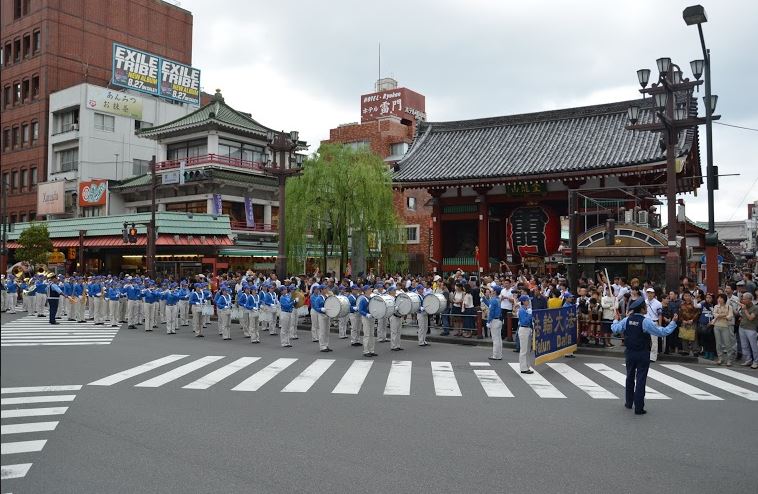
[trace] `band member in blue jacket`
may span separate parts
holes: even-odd
[[[38,317],[45,317],[45,307],[47,295],[47,285],[42,275],[37,275],[35,283],[35,311]]]
[[[531,300],[529,296],[525,295],[521,295],[518,299],[520,303],[520,307],[518,311],[518,336],[520,344],[519,358],[520,370],[521,374],[531,374],[534,372],[530,367],[533,356],[532,345],[533,318],[532,311],[530,306]]]
[[[372,293],[372,289],[371,285],[365,285],[363,288],[363,293],[358,297],[357,304],[357,310],[361,317],[363,333],[363,355],[366,357],[374,357],[378,355],[375,351],[375,342],[373,322],[373,316],[368,312],[369,299]]]
[[[325,300],[324,296],[321,293],[321,285],[314,285],[313,290],[313,294],[311,297],[311,302],[312,314],[315,313],[318,327],[318,337],[319,347],[321,352],[329,352],[333,351],[329,347],[329,319],[325,312],[324,304]]]
[[[137,280],[131,280],[131,282],[127,284],[126,292],[127,298],[127,315],[128,329],[136,329],[136,325],[139,324],[139,317],[142,294],[142,289]]]
[[[169,290],[166,295],[166,328],[167,334],[176,334],[179,319],[178,318],[178,305],[180,298],[180,293],[179,289],[176,285],[176,283],[172,283],[169,287]]]
[[[617,317],[610,327],[614,334],[624,333],[624,337],[627,376],[626,381],[625,407],[629,409],[634,408],[634,413],[638,415],[645,414],[644,403],[646,380],[650,363],[651,337],[664,337],[670,335],[676,327],[676,322],[679,314],[675,314],[667,326],[663,327],[659,326],[645,316],[647,309],[645,299],[641,297],[630,303],[629,307],[630,315],[619,321]]]
[[[110,281],[106,294],[109,312],[109,319],[111,327],[119,327],[119,303],[121,292],[119,284],[114,281]]]
[[[230,327],[232,300],[229,293],[229,289],[226,285],[222,285],[215,298],[215,303],[218,313],[218,317],[219,331],[222,336],[223,340],[231,340]]]
[[[246,298],[245,305],[245,309],[249,312],[248,317],[248,324],[247,331],[250,337],[251,343],[255,344],[260,343],[259,318],[261,306],[261,298],[258,292],[257,286],[253,285],[249,285],[249,294]]]
[[[188,283],[186,280],[182,280],[180,284],[179,293],[178,311],[179,315],[179,319],[181,326],[189,326],[189,302],[190,290],[188,287]]]
[[[487,327],[490,333],[492,340],[492,355],[488,358],[491,360],[502,360],[502,314],[501,303],[498,296],[502,289],[498,286],[488,287],[486,291],[488,312],[487,319]]]
[[[347,297],[350,304],[350,312],[349,316],[350,324],[350,342],[351,346],[361,346],[361,322],[360,315],[357,310],[357,301],[362,289],[358,284],[354,284],[351,288],[351,293],[347,294]]]
[[[8,313],[15,314],[16,312],[16,306],[18,295],[18,285],[15,276],[12,274],[8,276],[8,280],[6,285],[7,295],[7,309]]]
[[[205,300],[205,296],[203,292],[201,283],[194,283],[194,290],[190,295],[188,304],[189,303],[192,315],[192,326],[196,337],[203,337],[202,331],[203,327],[202,321],[203,317],[202,312],[202,307]]]
[[[280,342],[282,347],[288,348],[292,346],[290,342],[291,332],[290,326],[294,308],[294,302],[290,294],[289,287],[285,285],[281,285],[281,297],[279,298],[279,302],[281,310],[280,319]]]

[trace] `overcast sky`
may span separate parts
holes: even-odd
[[[692,3],[668,0],[596,1],[415,0],[372,2],[349,0],[293,1],[181,0],[180,5],[194,14],[193,65],[202,70],[202,86],[209,93],[220,87],[228,104],[248,113],[265,125],[286,130],[297,129],[315,152],[321,140],[328,138],[330,127],[360,120],[360,94],[371,92],[378,73],[377,46],[381,42],[381,76],[394,76],[401,85],[425,95],[428,119],[434,121],[487,117],[633,99],[639,96],[635,70],[646,67],[655,70],[655,58],[669,55],[690,77],[689,61],[702,57],[696,27],[684,25],[682,10]],[[758,129],[758,28],[758,2],[754,0],[704,0],[709,20],[704,26],[707,45],[711,49],[713,93],[719,95],[717,112],[725,123]],[[745,219],[748,202],[758,200],[758,132],[714,125],[714,160],[721,174],[741,174],[735,177],[722,177],[716,200],[716,220]],[[705,187],[696,196],[685,195],[688,217],[702,221],[708,220]],[[701,157],[705,168],[705,132],[702,128]]]

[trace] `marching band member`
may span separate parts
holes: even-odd
[[[295,340],[299,339],[297,332],[298,317],[298,313],[295,307],[295,300],[292,295],[298,287],[294,284],[289,284],[289,293],[291,298],[293,302],[293,309],[290,316],[290,325],[289,329],[290,333],[290,340]]]
[[[401,327],[402,321],[400,315],[393,311],[389,318],[391,351],[400,351],[404,348],[400,347],[401,333]],[[395,285],[391,285],[388,290],[388,294],[394,298],[397,298],[397,290]]]
[[[315,310],[318,323],[318,337],[319,347],[321,352],[330,352],[333,350],[329,346],[329,333],[330,319],[325,313],[324,305],[325,299],[321,291],[321,286],[319,285],[318,294],[314,289],[314,294],[311,298],[311,307]]]
[[[181,326],[189,326],[189,302],[190,290],[188,287],[188,282],[182,279],[178,293],[179,297],[178,305],[178,309],[179,319]]]
[[[105,315],[105,302],[103,294],[105,287],[100,282],[100,277],[97,277],[88,284],[88,296],[93,299],[93,317],[95,325],[104,325]]]
[[[147,332],[153,330],[155,317],[155,312],[154,307],[157,300],[157,294],[154,288],[155,283],[149,279],[145,284],[145,288],[142,292],[144,317],[145,331]]]
[[[229,289],[226,285],[222,285],[216,296],[215,301],[218,313],[218,318],[219,332],[222,336],[223,340],[231,340],[230,331],[230,324],[232,301],[231,297],[229,294]]]
[[[172,283],[169,287],[166,297],[166,330],[167,334],[176,334],[178,323],[178,316],[179,312],[178,304],[180,300],[180,290],[177,288],[176,283]]]
[[[389,341],[386,336],[387,336],[387,330],[389,321],[387,316],[376,320],[377,327],[376,332],[377,342],[381,342],[380,343]],[[375,286],[375,294],[382,295],[386,293],[385,286],[381,283],[377,283]]]
[[[132,277],[128,276],[124,280],[124,282],[120,283],[119,294],[118,321],[119,324],[125,323],[127,319],[127,315],[128,305],[126,285],[131,278]]]
[[[207,304],[211,303],[213,298],[210,289],[209,283],[203,282],[202,286],[204,298],[204,302]],[[210,323],[210,319],[211,315],[210,314],[206,314],[202,316],[202,322],[203,328],[207,327]]]
[[[119,327],[119,302],[121,293],[119,284],[114,281],[111,281],[107,290],[107,300],[109,312],[110,327]]]
[[[29,279],[27,278],[20,281],[19,286],[21,290],[22,300],[22,311],[29,313],[29,297],[27,292],[29,285],[28,283]],[[4,308],[7,301],[4,297],[3,302],[3,306]],[[0,294],[4,295],[6,294],[0,291]],[[0,282],[0,285],[2,285],[2,282]]]
[[[35,308],[35,294],[34,283],[32,279],[28,278],[24,279],[25,287],[23,296],[24,302],[24,308],[28,315],[33,315]]]
[[[131,280],[128,284],[126,289],[127,301],[127,315],[128,329],[136,329],[137,324],[139,324],[139,309],[142,304],[141,302],[142,296],[142,290],[137,280]]]
[[[18,294],[18,286],[16,282],[15,275],[9,275],[5,286],[7,295],[6,296],[6,302],[7,312],[11,314],[16,314],[16,305]]]
[[[45,317],[45,305],[47,297],[46,293],[47,291],[47,285],[42,275],[38,275],[36,278],[35,287],[35,312],[38,317]]]
[[[158,317],[156,317],[156,321],[160,321],[161,324],[166,323],[166,309],[165,311],[166,304],[166,300],[169,288],[167,283],[163,282],[161,285],[159,298],[158,305]]]
[[[272,303],[270,307],[271,311],[271,320],[269,324],[269,335],[277,335],[277,328],[278,318],[280,310],[279,297],[277,291],[279,286],[272,282],[269,292],[271,299]]]
[[[280,322],[280,340],[281,346],[287,348],[292,347],[290,342],[291,330],[291,319],[293,315],[294,306],[294,302],[291,296],[289,287],[283,284],[281,287],[281,292],[282,294],[279,300],[281,311],[279,322]]]
[[[518,336],[520,344],[519,358],[520,370],[521,374],[531,374],[534,372],[530,367],[533,356],[532,345],[532,341],[533,321],[532,310],[530,306],[531,298],[527,295],[521,295],[518,299],[520,306],[518,310]]]
[[[361,317],[357,309],[357,300],[361,292],[361,287],[356,284],[352,286],[351,291],[347,296],[350,303],[350,312],[349,316],[351,329],[350,334],[351,346],[362,346],[360,334],[361,332]]]
[[[83,296],[84,294],[84,288],[80,277],[75,277],[72,287],[72,295],[73,299],[72,303],[73,309],[73,318],[78,323],[85,323],[84,312],[84,305],[85,301]]]
[[[501,318],[502,314],[501,304],[498,296],[501,291],[500,287],[496,285],[493,287],[487,287],[485,292],[488,299],[487,305],[488,309],[487,324],[492,340],[493,349],[492,354],[489,358],[491,360],[502,360],[502,322]]]
[[[260,304],[260,297],[258,294],[258,288],[254,285],[249,285],[250,294],[246,298],[245,310],[249,311],[247,333],[249,334],[251,343],[260,343],[259,324],[259,317],[261,305]]]
[[[418,346],[425,347],[431,345],[426,340],[428,327],[429,317],[424,308],[423,303],[419,305],[417,316],[418,327],[417,331],[418,339]],[[423,283],[418,283],[416,290],[420,298],[423,300],[426,288]]]
[[[239,320],[243,333],[243,337],[249,337],[249,330],[248,332],[250,310],[246,308],[247,302],[247,298],[250,293],[250,289],[246,280],[241,286],[241,292],[238,293],[236,302],[240,312],[240,316]]]
[[[318,311],[314,306],[314,301],[317,297],[321,301],[322,299],[320,295],[321,286],[317,283],[311,286],[311,293],[310,297],[311,305],[310,313],[311,319],[311,334],[313,343],[319,341],[319,326],[320,320],[318,316]]]
[[[70,277],[65,277],[62,287],[63,293],[62,302],[62,315],[66,317],[68,321],[74,321],[73,316],[73,310],[71,302],[71,298],[73,295],[73,289]]]
[[[373,321],[373,317],[368,311],[369,299],[372,293],[372,289],[371,285],[365,285],[363,288],[363,293],[358,297],[357,304],[357,310],[361,317],[363,333],[363,357],[373,357],[379,355],[374,352],[375,347],[375,343]]]
[[[6,312],[7,308],[6,306],[8,299],[6,292],[6,282],[5,275],[0,274],[0,312]]]
[[[86,287],[88,296],[87,300],[88,304],[88,313],[87,318],[94,321],[95,315],[94,305],[95,303],[95,298],[92,291],[90,289],[90,285],[95,284],[96,277],[90,276],[87,281]]]
[[[347,334],[347,330],[349,317],[349,313],[344,316],[339,318],[338,319],[338,323],[339,339],[346,339],[348,338]],[[347,288],[341,288],[338,286],[335,290],[335,294],[340,294],[343,290],[347,290]]]
[[[202,333],[203,326],[202,321],[203,321],[202,308],[205,297],[203,292],[201,283],[194,283],[194,290],[190,295],[188,302],[192,315],[192,326],[196,337],[205,337]]]

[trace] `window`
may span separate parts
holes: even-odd
[[[11,86],[5,86],[3,89],[3,105],[4,107],[8,107],[12,102],[12,97]]]
[[[33,221],[35,221],[36,217],[36,212],[34,211],[30,211],[28,217],[30,222]]]
[[[31,54],[31,36],[27,33],[23,38],[22,46],[23,48],[23,57],[26,58],[30,56]]]
[[[37,168],[35,167],[31,167],[30,170],[30,183],[32,187],[35,187],[37,183]],[[30,214],[30,217],[34,217],[34,215]]]
[[[79,111],[77,107],[73,109],[65,110],[54,114],[56,133],[63,133],[78,129],[79,117]]]
[[[395,143],[391,144],[391,156],[400,156],[404,155],[408,148],[408,144],[404,142],[399,142],[401,143]]]
[[[132,173],[134,176],[138,176],[146,174],[149,172],[149,160],[133,159],[133,168]]]
[[[219,139],[219,156],[222,156],[249,161],[261,162],[265,161],[265,151],[264,147],[260,146],[223,139]]]
[[[22,145],[26,146],[27,145],[29,144],[30,140],[30,129],[29,124],[24,123],[23,125],[22,123]]]
[[[13,103],[16,104],[20,103],[22,100],[22,94],[21,83],[16,81],[13,85]]]
[[[82,210],[82,215],[85,217],[97,217],[102,215],[102,212],[103,208],[99,206],[95,207],[83,207]]]
[[[414,197],[407,197],[406,200],[407,209],[411,211],[416,211],[416,198]]]
[[[358,150],[362,149],[366,150],[370,149],[370,142],[368,141],[353,141],[355,142],[350,142],[345,144],[345,146],[353,150]]]
[[[5,65],[11,65],[13,56],[12,51],[12,46],[10,42],[9,42],[5,44],[3,51],[3,59]]]
[[[11,147],[11,128],[7,128],[3,130],[3,150],[6,151]]]
[[[12,129],[12,145],[14,149],[20,145],[20,130],[19,126],[14,126]]]
[[[174,160],[184,159],[190,157],[204,156],[208,154],[207,149],[207,140],[203,139],[201,140],[197,140],[171,144],[167,145],[167,159]]]
[[[13,43],[13,52],[14,62],[18,63],[21,59],[21,41],[20,39],[16,39]]]
[[[22,15],[22,0],[13,0],[13,5],[14,19],[19,19]]]
[[[152,127],[154,123],[138,120],[135,119],[134,124],[135,131],[136,130],[138,130]]]
[[[405,229],[406,231],[406,244],[419,244],[419,225],[406,225]]]
[[[24,190],[29,186],[28,181],[28,170],[22,168],[21,173],[21,177],[20,181],[21,185],[21,189]]]
[[[5,63],[5,52],[6,54],[4,47],[0,46],[0,66],[3,66]]]
[[[32,54],[36,54],[40,51],[41,47],[41,31],[37,30],[33,32],[32,39]]]
[[[172,211],[198,213],[207,213],[207,201],[191,201],[193,202],[179,203],[170,203],[166,204],[166,211]]]
[[[17,171],[13,171],[11,174],[11,189],[15,191],[19,186],[19,175]]]
[[[114,132],[115,126],[115,117],[111,115],[108,115],[100,113],[95,113],[94,116],[95,125],[95,129],[103,131]]]
[[[25,213],[20,213],[18,218],[20,219],[18,221],[21,223],[23,223],[27,221],[27,218]]]
[[[30,93],[30,80],[25,78],[22,82],[22,86],[21,99],[22,102],[26,101],[28,97],[29,99]]]
[[[39,84],[39,76],[35,74],[32,78],[31,83],[31,95],[32,99],[37,99],[39,96],[40,85]]]
[[[11,214],[9,219],[9,223],[12,224],[16,223],[16,216],[15,214]]]
[[[34,120],[31,124],[31,140],[32,144],[36,143],[36,142],[39,138],[39,122]]]
[[[4,172],[2,177],[3,183],[5,186],[10,187],[9,177],[9,173],[8,172]]]
[[[58,166],[57,169],[58,172],[64,172],[76,170],[78,169],[78,148],[69,149],[57,152],[57,159],[56,161]]]

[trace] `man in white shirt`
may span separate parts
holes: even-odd
[[[615,293],[617,300],[621,301],[625,294],[630,292],[630,287],[626,283],[626,279],[622,277],[619,280],[619,284],[617,288],[614,293]]]
[[[647,301],[647,311],[645,317],[659,326],[662,324],[661,316],[662,314],[662,304],[657,300],[654,288],[648,288],[645,290]],[[651,336],[651,340],[650,361],[653,362],[657,361],[658,350],[659,346],[658,341],[658,337],[654,336]]]

